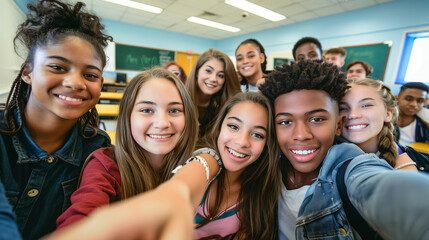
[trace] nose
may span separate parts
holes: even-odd
[[[242,132],[240,133],[239,133],[236,139],[236,141],[237,145],[241,147],[242,148],[246,148],[250,146],[249,136],[250,137],[246,132]]]
[[[86,89],[85,79],[83,75],[81,73],[77,72],[69,72],[71,73],[67,75],[63,81],[63,85],[67,87],[71,88],[74,90],[81,90]]]
[[[170,122],[169,118],[167,114],[163,112],[157,112],[156,114],[155,112],[155,117],[153,121],[153,126],[158,129],[165,129],[169,127],[170,126]]]
[[[353,107],[354,108],[351,108],[349,113],[346,117],[348,118],[346,119],[357,119],[361,117],[361,112],[359,108],[355,107]]]
[[[293,127],[293,139],[296,140],[300,141],[307,140],[312,138],[312,134],[307,124],[302,122],[298,122],[295,125],[294,129]]]

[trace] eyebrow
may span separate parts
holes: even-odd
[[[135,104],[136,105],[141,104],[156,105],[156,103],[152,101],[140,101]],[[167,106],[178,105],[183,105],[183,103],[179,102],[171,102],[167,104],[169,105]]]
[[[317,113],[330,113],[325,109],[320,108],[320,109],[311,110],[311,111],[305,113],[304,115],[306,116],[311,115]],[[294,116],[291,113],[283,112],[276,114],[275,117],[276,118],[280,116]]]
[[[60,56],[53,55],[55,56],[49,56],[46,58],[51,59],[56,59],[60,60],[69,64],[73,64],[71,63],[73,62],[68,59]],[[92,69],[98,70],[98,71],[102,72],[102,70],[97,67],[93,65],[85,65],[85,67]]]
[[[358,102],[368,101],[366,100],[372,101],[376,100],[372,98],[364,98],[365,99],[362,99]]]
[[[242,123],[244,122],[240,119],[236,117],[232,117],[234,116],[226,118],[229,120],[233,120],[237,121],[241,123]],[[258,125],[257,125],[252,128],[261,129],[267,132],[266,128],[262,126]]]

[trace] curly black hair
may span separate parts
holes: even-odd
[[[4,117],[5,123],[10,131],[0,131],[7,133],[13,133],[19,131],[23,123],[14,124],[14,113],[13,109],[17,108],[20,118],[23,119],[23,110],[27,103],[31,90],[31,85],[25,83],[21,77],[26,66],[34,62],[34,55],[38,47],[43,47],[60,42],[69,36],[75,36],[87,41],[93,46],[101,61],[104,68],[106,61],[106,57],[103,48],[107,46],[108,41],[113,41],[112,37],[103,33],[104,27],[97,16],[87,12],[82,8],[86,5],[82,2],[78,2],[74,5],[64,3],[58,0],[41,0],[34,4],[27,4],[29,12],[25,21],[19,25],[14,41],[15,51],[19,54],[17,48],[23,46],[27,51],[25,61],[22,65],[21,69],[13,83],[4,110]],[[98,115],[95,107],[91,110],[80,117],[79,121],[83,123],[83,126],[98,127]]]
[[[304,37],[297,41],[294,46],[292,51],[294,59],[295,61],[296,59],[296,51],[298,47],[306,43],[314,43],[319,49],[321,54],[322,52],[323,54],[322,46],[319,40],[315,38],[311,37]]]
[[[345,91],[349,88],[346,79],[346,74],[342,73],[337,66],[318,60],[305,60],[297,63],[293,62],[289,65],[285,64],[282,66],[278,66],[268,75],[264,84],[259,87],[260,91],[273,102],[274,102],[276,98],[283,94],[298,90],[322,90],[328,93],[332,99],[338,102],[342,99],[345,94]]]

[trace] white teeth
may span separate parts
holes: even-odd
[[[64,99],[64,100],[76,102],[80,101],[84,101],[82,99],[78,99],[65,96],[61,95],[58,95],[60,99]]]
[[[157,139],[161,139],[168,138],[172,136],[172,134],[170,135],[149,135],[149,137]]]
[[[356,130],[361,129],[366,127],[368,125],[355,125],[351,126],[348,126],[347,128],[352,130]]]
[[[242,154],[241,154],[229,148],[227,148],[230,154],[231,153],[233,156],[243,158],[247,156],[248,155]]]
[[[307,155],[312,153],[316,151],[316,149],[312,150],[292,150],[292,152],[298,155]]]
[[[206,84],[207,86],[213,88],[217,86],[210,84]]]

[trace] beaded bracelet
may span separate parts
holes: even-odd
[[[394,168],[396,170],[403,168],[407,166],[413,165],[417,165],[416,164],[415,162],[408,162],[406,163],[405,163],[399,166]]]

